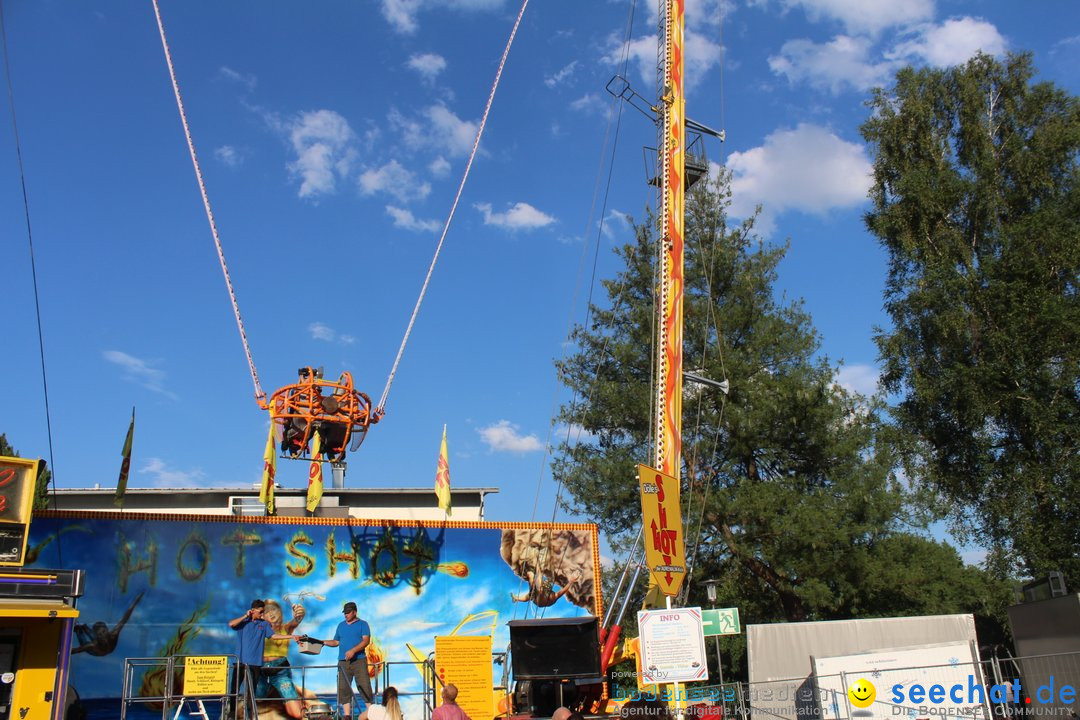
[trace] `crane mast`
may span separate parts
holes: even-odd
[[[658,62],[658,169],[660,197],[661,246],[659,256],[660,283],[657,301],[658,328],[654,409],[655,445],[653,467],[679,482],[681,466],[681,428],[683,365],[684,224],[685,202],[686,121],[684,85],[684,0],[661,0],[662,16],[662,32]],[[651,591],[656,583],[655,575],[650,574],[649,586]]]
[[[600,635],[602,671],[606,671],[620,637],[622,620],[634,585],[643,569],[649,574],[649,591],[646,597],[654,602],[662,592],[670,609],[672,596],[678,594],[686,575],[679,491],[681,468],[681,428],[683,369],[684,248],[685,191],[688,186],[708,172],[704,157],[691,157],[692,163],[688,165],[687,127],[723,139],[723,134],[687,119],[685,111],[684,70],[684,20],[685,0],[659,0],[660,19],[657,72],[658,100],[652,107],[657,125],[657,184],[661,245],[659,255],[659,285],[656,299],[657,329],[652,423],[655,441],[652,467],[638,466],[642,490],[643,522],[638,541],[644,544],[644,563],[634,562],[638,550],[634,550],[614,592]],[[645,112],[634,100],[639,97],[622,77],[614,77],[607,90]],[[637,566],[630,578],[630,568]]]

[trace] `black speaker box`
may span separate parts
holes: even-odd
[[[600,653],[597,618],[592,616],[572,618],[559,618],[509,621],[510,647],[513,673],[516,680],[595,678],[600,676]]]

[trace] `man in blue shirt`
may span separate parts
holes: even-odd
[[[339,623],[333,639],[325,642],[326,646],[339,648],[337,688],[338,700],[344,718],[351,718],[352,683],[354,679],[357,689],[365,704],[370,704],[373,698],[366,658],[366,649],[370,642],[370,629],[367,622],[358,618],[356,604],[350,601],[345,603],[343,609],[344,621]]]
[[[270,623],[263,618],[265,603],[262,599],[255,599],[246,613],[229,621],[229,625],[237,634],[237,652],[241,682],[240,687],[243,688],[243,682],[250,677],[253,682],[257,680],[257,676],[249,676],[249,672],[259,674],[263,661],[265,639],[297,639],[297,635],[275,634]]]

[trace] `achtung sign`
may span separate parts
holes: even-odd
[[[677,595],[684,581],[686,572],[685,546],[681,515],[679,482],[674,478],[648,466],[638,465],[639,480],[644,529],[646,564],[653,580],[667,597]]]
[[[186,656],[184,666],[184,678],[183,693],[185,697],[206,696],[223,696],[228,694],[228,656]]]

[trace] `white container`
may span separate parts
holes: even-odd
[[[298,641],[298,648],[300,653],[311,655],[319,655],[324,646],[324,643],[313,639],[305,641]]]

